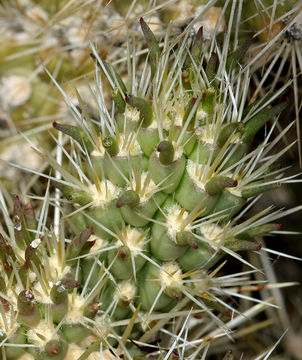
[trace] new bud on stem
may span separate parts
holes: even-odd
[[[134,207],[138,205],[140,201],[140,197],[139,196],[135,191],[131,190],[126,190],[119,198],[116,204],[116,208],[120,208],[124,206]]]
[[[168,141],[164,140],[165,141],[161,141],[157,148],[157,150],[160,154],[159,155],[159,159],[162,165],[169,165],[173,162],[174,156],[174,148],[172,144]]]
[[[210,195],[215,195],[225,188],[230,187],[236,187],[237,185],[237,181],[225,176],[216,176],[206,183],[205,188],[206,192]]]
[[[18,303],[17,301],[18,310],[18,314],[17,318],[18,322],[19,322],[29,327],[33,327],[37,326],[40,321],[40,314],[37,306],[34,300],[34,296],[32,292],[29,290],[25,290],[21,291],[18,297]]]
[[[142,127],[148,127],[152,122],[153,114],[152,109],[149,103],[149,102],[142,98],[134,96],[128,93],[125,97],[125,102],[134,107],[140,112],[139,119]]]
[[[113,137],[109,136],[108,136],[103,139],[102,143],[104,147],[109,154],[111,156],[115,156],[117,155],[119,151],[119,147],[117,141]]]

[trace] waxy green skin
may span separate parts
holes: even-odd
[[[212,85],[197,96],[196,72],[189,55],[183,70],[189,74],[185,88],[189,94],[184,102],[182,126],[176,125],[162,131],[152,126],[156,118],[152,96],[131,95],[119,76],[107,63],[103,64],[115,85],[112,90],[116,107],[114,135],[102,134],[101,128],[96,130],[105,149],[104,155],[95,155],[96,144],[91,141],[92,136],[79,127],[54,123],[56,129],[72,137],[89,156],[86,174],[93,185],[96,176],[118,187],[117,193],[104,204],[99,205],[92,194],[59,181],[54,183],[69,202],[67,213],[82,207],[86,208],[69,218],[72,226],[80,232],[64,249],[64,264],[71,268],[67,275],[58,279],[52,279],[50,292],[51,306],[33,299],[28,304],[23,298],[18,303],[17,332],[8,341],[23,344],[28,342],[27,328],[36,328],[45,318],[48,309],[52,312],[54,326],[60,324],[58,341],[53,339],[37,349],[28,350],[37,360],[44,359],[63,360],[70,344],[78,343],[87,338],[92,332],[91,322],[106,311],[115,299],[114,286],[124,280],[135,281],[135,297],[128,303],[118,302],[108,321],[128,320],[134,315],[131,306],[140,307],[143,312],[169,312],[184,295],[181,290],[186,287],[194,291],[194,285],[188,285],[182,280],[190,277],[192,272],[206,272],[218,264],[225,253],[201,237],[196,222],[202,222],[205,216],[213,214],[213,223],[223,227],[242,209],[248,199],[274,187],[266,184],[270,178],[253,179],[254,188],[241,188],[236,193],[237,181],[235,171],[222,175],[215,169],[226,170],[247,154],[252,145],[254,135],[274,116],[278,115],[285,107],[284,103],[263,110],[251,118],[243,117],[234,123],[222,124],[213,143],[207,143],[200,135],[206,126],[215,122],[215,105],[222,106],[216,76],[218,58],[213,55],[204,69]],[[29,283],[29,274],[43,267],[42,256],[50,256],[51,250],[42,242],[36,247],[31,244],[35,238],[32,232],[27,231],[30,225],[34,230],[36,226],[31,206],[22,208],[19,198],[14,199],[14,229],[16,244],[24,253],[24,259],[18,266],[23,287],[35,293],[34,284]],[[156,39],[142,18],[140,22],[150,52],[151,82],[155,81],[160,58],[162,54]],[[7,293],[5,284],[12,273],[11,261],[20,261],[0,236],[0,253],[5,281],[0,281],[1,292]],[[182,213],[188,213],[190,226],[179,229],[172,238],[166,217],[176,204]],[[69,299],[71,294],[76,297],[93,295],[84,309],[76,310],[84,315],[79,322],[67,322],[66,316],[70,306]],[[255,235],[251,230],[251,238],[248,233],[229,239],[224,245],[231,250],[257,249],[252,240]],[[137,140],[141,150],[139,155],[121,155],[118,143],[120,135],[129,136]],[[134,251],[124,234],[126,227],[131,229],[136,228],[147,235],[140,249]],[[189,161],[202,166],[208,171],[202,188],[198,187],[190,176],[188,169]],[[144,183],[133,185],[133,178],[139,178],[145,171],[157,188],[146,201],[143,197],[142,189],[150,185]],[[248,44],[245,44],[226,59],[227,72],[234,71]],[[89,253],[94,244],[90,237],[93,233],[102,238],[110,249],[95,254],[91,257]],[[202,43],[202,34],[200,30],[192,48],[192,55],[197,65],[201,55],[197,45]],[[26,350],[12,347],[5,350],[9,360],[16,360]],[[161,272],[171,261],[179,273],[176,281],[169,274]],[[206,113],[208,124],[195,121],[199,109]],[[139,111],[139,121],[127,118],[127,110]],[[141,327],[136,325],[135,330],[138,337],[143,333]],[[262,233],[273,231],[275,227],[268,227]],[[220,155],[224,148],[227,162]],[[235,135],[239,140],[235,143],[230,140]],[[176,82],[175,94],[181,85]],[[198,98],[201,103],[195,106]],[[196,113],[191,113],[196,106]]]
[[[254,135],[274,116],[278,115],[287,105],[282,103],[271,108],[267,108],[250,117],[249,110],[244,111],[241,119],[217,126],[217,136],[208,144],[200,134],[207,133],[208,126],[214,125],[216,107],[224,106],[220,96],[220,88],[216,75],[219,59],[214,52],[206,65],[205,72],[211,84],[208,88],[203,89],[200,95],[195,96],[196,86],[196,64],[192,64],[192,58],[188,55],[183,71],[187,92],[184,104],[182,126],[176,125],[161,131],[151,124],[157,121],[151,92],[150,98],[130,93],[119,75],[112,76],[114,70],[105,62],[103,66],[109,69],[109,74],[112,82],[121,87],[124,93],[117,94],[116,88],[112,88],[117,110],[114,120],[118,134],[109,138],[106,134],[100,134],[105,147],[105,156],[94,156],[90,146],[94,166],[97,173],[122,188],[118,199],[112,199],[115,209],[110,205],[105,211],[99,206],[85,211],[103,226],[94,225],[96,233],[108,238],[109,234],[104,234],[104,227],[113,232],[120,231],[124,223],[134,227],[151,228],[149,245],[144,247],[143,254],[159,261],[178,261],[184,272],[203,267],[207,270],[218,262],[222,255],[200,239],[191,244],[177,243],[176,239],[171,239],[165,221],[165,204],[178,204],[181,209],[193,214],[191,222],[211,214],[221,213],[216,222],[223,225],[241,210],[248,198],[257,195],[257,191],[248,191],[243,188],[236,192],[237,180],[231,172],[221,176],[212,169],[210,175],[205,177],[202,187],[196,185],[190,176],[187,167],[190,161],[205,168],[214,167],[226,171],[244,157],[251,147]],[[116,279],[128,279],[134,277],[133,270],[134,264],[141,284],[136,302],[146,309],[151,307],[159,287],[143,280],[155,276],[156,270],[142,255],[131,256],[130,248],[123,246],[109,251],[105,262]],[[154,82],[161,55],[161,51],[156,39],[142,18],[140,22],[149,50],[152,82]],[[130,185],[132,177],[142,173],[146,170],[153,182],[158,185],[158,190],[146,201],[142,201],[140,192]],[[128,136],[132,133],[140,146],[142,155],[120,156],[116,145],[120,135]],[[252,41],[251,37],[226,59],[226,72],[235,71]],[[199,31],[191,51],[198,66],[200,59],[200,44],[202,44],[202,31]],[[157,308],[163,308],[171,302],[163,294]],[[265,185],[266,179],[259,179],[259,192],[270,190]],[[197,111],[202,111],[206,119],[196,121]],[[129,114],[134,110],[140,114],[135,121]],[[182,149],[175,158],[176,144]],[[191,241],[197,232],[193,229]],[[125,107],[120,104],[124,96]],[[80,138],[78,133],[73,139]],[[120,213],[121,221],[116,211]],[[148,296],[149,290],[153,295]],[[175,88],[180,85],[176,82]],[[165,116],[174,116],[169,113]]]

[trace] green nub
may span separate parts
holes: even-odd
[[[109,137],[104,138],[102,142],[104,147],[110,155],[111,156],[116,156],[118,153],[119,152],[119,148],[116,140],[112,137],[108,136]]]
[[[164,140],[158,145],[157,150],[160,153],[159,158],[160,162],[164,165],[169,165],[173,162],[174,156],[174,148],[172,144],[168,141]]]

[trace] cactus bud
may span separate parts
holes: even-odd
[[[35,304],[34,297],[33,293],[29,290],[24,290],[22,291],[21,291],[18,297],[18,318],[17,316],[18,322],[19,322],[29,327],[33,327],[37,326],[40,321],[40,314],[37,305]]]

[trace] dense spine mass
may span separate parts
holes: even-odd
[[[0,237],[0,253],[3,265],[0,274],[1,324],[0,340],[2,345],[0,359],[17,360],[26,352],[30,359],[92,359],[100,345],[114,353],[132,354],[134,359],[145,359],[146,351],[132,345],[154,327],[153,320],[169,318],[181,311],[204,311],[224,329],[223,317],[228,305],[217,297],[221,296],[215,284],[215,274],[222,265],[220,261],[226,253],[241,259],[237,252],[243,250],[261,250],[261,244],[257,237],[278,229],[280,225],[272,223],[279,215],[268,217],[268,211],[264,210],[250,219],[242,219],[241,211],[249,200],[266,191],[280,186],[280,172],[273,164],[284,152],[271,156],[271,150],[278,140],[268,143],[269,135],[255,148],[253,138],[269,121],[280,114],[287,106],[286,102],[272,106],[266,98],[247,106],[248,76],[239,77],[237,70],[238,64],[244,57],[252,38],[229,54],[216,44],[210,51],[203,43],[202,27],[193,39],[184,32],[182,40],[175,44],[169,41],[169,34],[160,44],[143,19],[139,20],[149,51],[147,58],[136,65],[129,57],[130,68],[136,66],[141,75],[131,85],[125,84],[121,76],[93,49],[93,59],[109,81],[114,102],[112,115],[104,107],[100,109],[100,120],[89,117],[89,109],[73,110],[76,119],[82,126],[54,122],[54,128],[75,140],[78,147],[77,159],[81,161],[73,168],[75,160],[68,152],[62,166],[58,164],[49,156],[44,155],[55,169],[61,172],[62,178],[52,182],[69,202],[63,213],[70,211],[70,225],[80,233],[72,241],[66,241],[63,235],[58,240],[51,231],[42,238],[35,238],[36,223],[31,204],[23,208],[17,196],[14,201],[14,242]],[[221,317],[216,316],[211,309],[217,310],[222,308]]]

